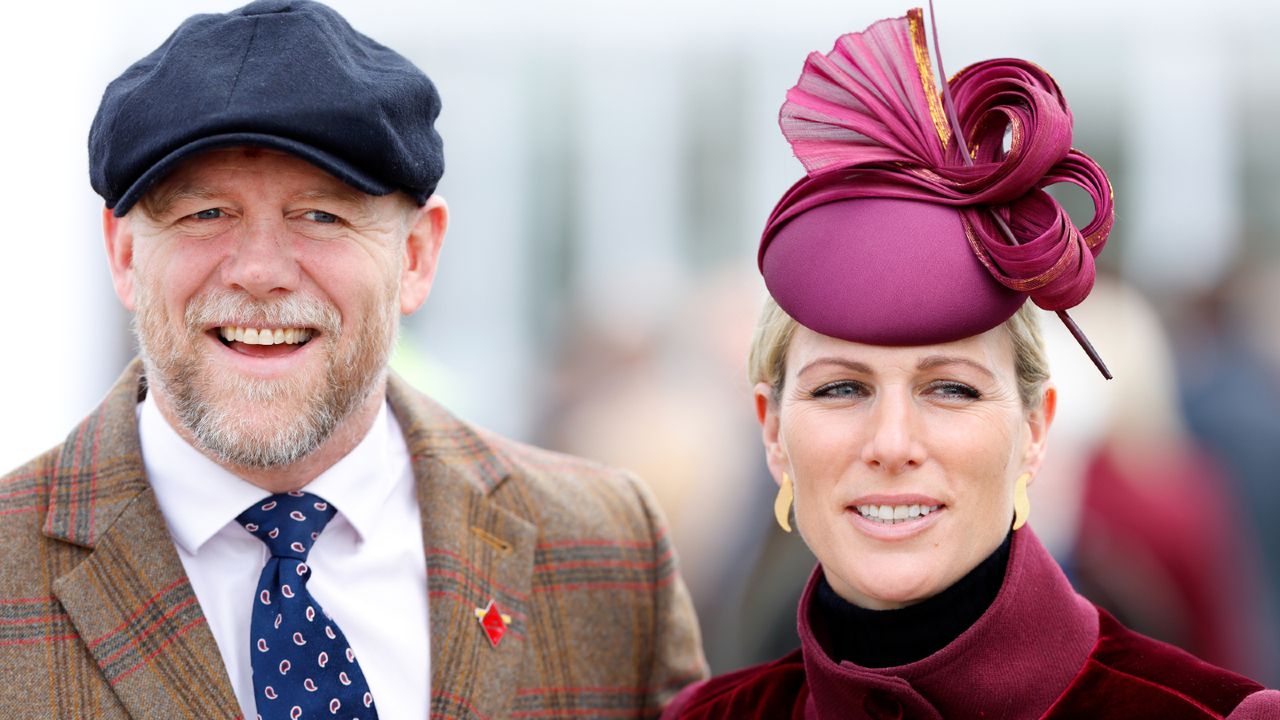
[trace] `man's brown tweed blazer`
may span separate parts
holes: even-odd
[[[524,446],[471,428],[393,376],[387,395],[406,437],[416,476],[428,569],[431,660],[431,718],[653,718],[675,691],[706,673],[695,618],[655,501],[637,480],[597,464]],[[237,718],[240,713],[220,656],[144,474],[134,407],[146,391],[140,363],[135,361],[96,410],[61,445],[0,479],[0,718]],[[491,646],[475,615],[492,597],[513,620],[499,646]]]

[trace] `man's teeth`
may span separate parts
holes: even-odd
[[[296,344],[306,342],[312,336],[312,330],[305,328],[249,328],[234,326],[223,326],[219,328],[220,337],[229,342],[239,342],[252,345]]]
[[[856,506],[859,514],[868,519],[883,523],[890,524],[914,519],[924,516],[941,508],[941,505],[924,505],[914,504],[893,506],[887,505],[862,505]]]

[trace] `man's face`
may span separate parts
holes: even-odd
[[[401,195],[371,196],[357,191],[295,156],[259,149],[236,148],[210,151],[190,159],[156,188],[120,222],[132,235],[132,268],[137,334],[150,384],[160,400],[203,448],[233,465],[261,468],[289,465],[316,449],[353,412],[383,387],[387,359],[396,337],[405,242],[416,209]]]

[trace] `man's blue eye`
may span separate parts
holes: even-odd
[[[218,219],[223,216],[222,211],[216,208],[212,208],[196,212],[191,216],[197,219],[204,220]]]
[[[315,222],[330,224],[339,222],[339,218],[335,215],[322,211],[314,210],[306,213],[305,217]]]

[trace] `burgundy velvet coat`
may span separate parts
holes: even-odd
[[[944,648],[920,661],[896,667],[875,669],[834,662],[822,649],[810,616],[818,570],[813,573],[801,601],[798,624],[802,648],[776,661],[705,681],[684,690],[665,711],[662,719],[827,720],[858,718],[917,720],[959,720],[971,718],[1063,720],[1067,718],[1193,720],[1216,718],[1243,720],[1280,719],[1280,692],[1265,689],[1251,680],[1206,663],[1174,647],[1130,631],[1078,594],[1028,527],[1015,532],[1004,582],[994,602],[975,624]]]

